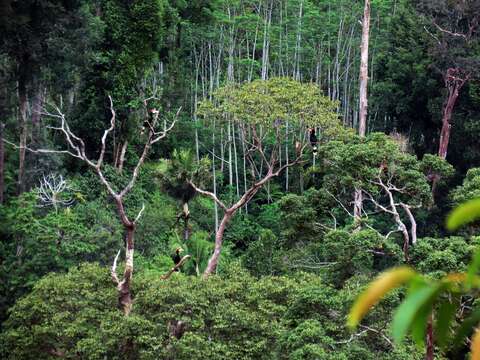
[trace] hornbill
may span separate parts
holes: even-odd
[[[310,136],[309,138],[311,146],[312,146],[314,156],[315,155],[317,155],[317,150],[318,150],[317,146],[318,140],[316,136],[315,129],[313,127],[309,129]]]
[[[174,265],[177,266],[180,262],[182,258],[180,255],[180,253],[184,251],[181,247],[179,247],[175,250],[175,254],[173,255],[172,256],[172,260],[174,261]],[[180,271],[176,267],[174,271]]]

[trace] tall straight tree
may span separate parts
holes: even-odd
[[[0,122],[0,204],[4,203],[3,202],[4,196],[4,146],[3,135],[4,127],[5,127],[3,122]]]
[[[432,41],[431,51],[436,60],[435,67],[438,72],[442,74],[446,91],[446,97],[443,105],[442,116],[442,126],[439,141],[438,156],[446,159],[451,132],[453,112],[462,89],[476,74],[480,62],[477,49],[480,43],[479,27],[480,23],[480,1],[476,0],[467,1],[423,0],[418,3],[421,11],[426,14],[431,23],[430,29],[426,28],[431,35]]]
[[[17,192],[22,193],[26,188],[26,153],[25,148],[31,127],[28,120],[38,125],[40,120],[38,110],[41,88],[39,84],[42,73],[46,68],[51,68],[62,59],[60,47],[51,46],[57,42],[66,44],[73,41],[68,37],[73,33],[72,29],[78,29],[79,25],[78,21],[79,15],[78,11],[81,1],[46,1],[26,0],[24,1],[2,1],[0,8],[0,46],[3,52],[10,61],[9,72],[13,73],[10,79],[15,82],[18,108],[18,122],[17,126],[20,144],[17,179]],[[29,101],[33,94],[33,111],[29,112]],[[34,138],[37,132],[32,134]],[[68,75],[63,72],[62,76]]]
[[[361,52],[360,73],[359,105],[359,114],[358,131],[360,137],[365,137],[366,132],[366,128],[368,105],[367,93],[368,83],[368,68],[369,46],[370,15],[370,0],[365,0],[363,21],[362,26]],[[354,218],[357,223],[361,217],[362,207],[362,193],[360,189],[356,189],[354,197]]]

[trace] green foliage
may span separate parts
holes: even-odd
[[[385,134],[373,133],[363,139],[355,136],[347,142],[332,141],[320,148],[320,153],[325,160],[325,170],[326,174],[324,178],[328,188],[340,190],[347,189],[351,191],[356,188],[365,190],[373,194],[380,193],[383,189],[374,183],[380,179],[395,185],[402,190],[411,205],[428,204],[431,200],[430,188],[422,171],[421,163],[413,156],[402,151],[397,143]]]
[[[102,0],[98,6],[102,10],[92,9],[97,12],[97,22],[94,26],[99,26],[102,31],[101,41],[96,44],[94,55],[90,60],[84,75],[83,94],[77,107],[75,123],[77,130],[83,138],[92,139],[92,135],[100,135],[111,114],[104,110],[108,103],[107,96],[112,96],[117,114],[117,128],[122,139],[130,140],[139,126],[139,117],[143,118],[143,114],[133,112],[141,107],[140,80],[145,76],[157,57],[157,51],[162,39],[164,30],[161,23],[165,1],[161,0],[143,0],[129,4],[116,0]],[[152,89],[142,89],[147,92]]]
[[[174,198],[179,200],[183,203],[188,203],[196,194],[195,189],[187,181],[193,181],[197,186],[201,187],[210,180],[210,162],[208,158],[202,158],[198,164],[190,150],[174,150],[169,160],[165,160],[157,165],[157,172],[162,189],[168,194]]]
[[[448,273],[465,271],[467,265],[470,260],[477,243],[473,238],[471,241],[462,237],[446,237],[444,238],[423,238],[419,239],[417,244],[411,249],[411,259],[417,270],[423,273],[432,273],[438,276],[443,276]]]
[[[278,275],[282,273],[284,269],[284,266],[282,256],[281,245],[278,239],[272,231],[267,229],[262,229],[259,234],[257,239],[250,244],[242,257],[242,263],[253,275],[258,276]]]
[[[85,264],[64,274],[51,274],[37,282],[31,293],[17,302],[10,312],[10,317],[4,324],[4,331],[0,337],[0,353],[4,359],[48,359],[55,353],[67,358],[110,359],[184,359],[209,357],[215,359],[299,359],[319,356],[323,359],[362,359],[362,355],[373,351],[371,344],[376,334],[344,342],[337,342],[338,337],[350,337],[341,324],[347,307],[344,299],[351,297],[323,284],[318,277],[299,274],[294,277],[266,277],[256,280],[235,264],[221,277],[213,276],[206,281],[199,278],[175,274],[166,282],[153,272],[136,273],[134,285],[135,303],[133,314],[126,317],[112,305],[116,303],[116,292],[111,283],[108,269],[94,264]],[[180,321],[186,325],[178,339],[172,335],[172,327]],[[382,359],[389,359],[390,348],[377,348],[376,357]],[[405,359],[405,348],[399,347],[395,353]]]
[[[215,104],[205,102],[200,107],[199,113],[208,118],[215,116],[221,119],[221,114],[231,114],[234,119],[251,124],[260,124],[267,125],[269,129],[279,122],[284,126],[287,120],[293,125],[297,123],[306,126],[318,126],[328,134],[337,124],[337,117],[334,112],[336,104],[325,97],[320,95],[321,91],[314,84],[303,84],[287,78],[274,78],[267,81],[258,80],[239,86],[226,86],[215,93]]]
[[[463,184],[454,189],[451,193],[452,200],[454,205],[459,205],[473,199],[480,198],[480,168],[473,168],[469,169],[463,181]]]
[[[475,300],[476,294],[471,302],[474,305],[465,317],[461,308],[461,299],[477,290],[480,284],[478,274],[480,263],[480,257],[477,249],[466,273],[453,272],[449,274],[442,273],[439,280],[434,280],[430,277],[421,275],[406,267],[389,270],[377,278],[358,298],[352,308],[349,315],[349,323],[352,327],[356,327],[367,311],[373,306],[377,304],[386,293],[407,283],[409,287],[407,296],[396,309],[391,328],[394,340],[399,344],[409,333],[418,345],[423,346],[425,342],[427,323],[436,316],[438,319],[436,323],[436,330],[441,348],[445,352],[452,350],[457,356],[459,349],[472,332],[472,328],[478,323],[479,313]],[[449,267],[458,264],[459,260],[455,259],[457,249],[463,250],[459,257],[464,258],[473,247],[467,248],[462,238],[455,238],[440,250],[445,252],[440,255],[429,244],[423,245],[423,249],[414,249],[424,255],[430,251],[427,260],[419,264],[423,269],[438,270],[441,265],[442,270],[463,270]],[[455,210],[450,221],[452,225],[457,223],[462,224],[471,219],[470,213],[465,212],[465,207],[461,205]],[[478,331],[476,330],[470,342],[471,354],[472,358],[478,358],[480,344],[478,340]],[[456,323],[456,318],[463,321],[459,327]],[[448,249],[450,245],[455,252]]]

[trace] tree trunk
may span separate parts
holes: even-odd
[[[4,199],[3,197],[4,195],[4,152],[3,133],[5,125],[4,124],[0,122],[0,204],[2,204]]]
[[[468,79],[468,76],[461,78],[458,77],[460,71],[457,69],[448,69],[445,78],[445,85],[447,89],[448,93],[447,98],[444,105],[442,121],[442,127],[440,137],[438,155],[441,159],[446,159],[449,142],[450,135],[451,131],[451,121],[454,108],[459,95],[459,92],[465,83]]]
[[[415,245],[417,241],[417,224],[412,212],[410,206],[409,206],[405,204],[401,203],[401,205],[404,210],[409,218],[409,220],[411,224],[411,229],[410,231],[411,235],[411,239],[412,245]]]
[[[188,241],[190,234],[189,223],[189,219],[190,215],[188,203],[187,202],[183,204],[183,211],[184,229],[184,241]]]
[[[117,254],[112,269],[112,277],[117,286],[118,294],[118,305],[126,317],[129,315],[132,309],[133,302],[130,288],[133,275],[134,244],[134,236],[136,228],[136,223],[129,220],[126,214],[123,203],[123,198],[117,195],[114,199],[117,209],[118,214],[125,231],[125,267],[122,281],[118,279],[116,272],[116,266],[118,257],[120,252]]]
[[[134,242],[135,225],[131,224],[133,225],[125,226],[126,230],[126,243],[125,266],[124,275],[123,280],[119,283],[117,287],[119,294],[119,307],[127,317],[129,315],[132,309],[132,305],[133,303],[130,288],[133,271]]]
[[[125,156],[128,145],[128,141],[125,141],[122,146],[121,150],[119,154],[118,165],[118,172],[121,173],[122,173],[125,160]]]
[[[430,315],[427,326],[426,347],[426,354],[425,359],[428,360],[434,360],[434,344],[433,323],[433,317],[434,316]]]
[[[215,244],[214,251],[213,255],[209,258],[208,264],[203,274],[204,279],[205,278],[214,273],[218,264],[223,242],[223,237],[226,227],[231,219],[235,213],[235,211],[226,211],[224,214],[222,221],[221,221],[215,236]]]
[[[370,11],[370,0],[365,0],[364,15],[362,26],[361,54],[360,73],[360,80],[359,103],[359,134],[361,137],[365,136],[366,130],[366,125],[368,105],[367,95],[368,77],[368,66],[369,44]]]
[[[31,117],[32,121],[32,143],[38,146],[40,144],[41,130],[41,111],[43,99],[42,92],[42,86],[41,82],[37,82],[35,86],[35,90],[32,107],[32,113]]]
[[[362,216],[363,200],[362,191],[358,189],[355,189],[354,196],[354,227],[359,229],[361,217]]]
[[[367,94],[368,78],[368,60],[369,38],[370,16],[370,0],[365,0],[364,15],[362,26],[361,54],[360,73],[359,107],[359,119],[358,132],[360,137],[364,137],[366,133],[366,127],[368,104]],[[355,201],[354,212],[354,219],[357,223],[360,221],[363,203],[362,194],[357,188],[354,197]]]
[[[17,189],[17,193],[20,194],[25,191],[24,177],[25,173],[26,144],[27,138],[27,92],[25,80],[21,78],[18,82],[19,116],[19,129],[20,133],[19,138],[19,163],[18,172]]]

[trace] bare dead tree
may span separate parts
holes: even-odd
[[[460,2],[454,5],[438,1],[438,4],[426,6],[427,12],[431,13],[434,30],[425,29],[434,40],[434,53],[441,63],[437,69],[442,74],[447,94],[443,105],[442,118],[442,127],[439,142],[438,154],[442,159],[446,158],[450,138],[452,115],[461,90],[466,83],[470,80],[478,67],[479,63],[472,50],[478,43],[479,17],[478,12],[480,8],[478,2]],[[434,179],[434,185],[440,179]]]
[[[443,159],[446,159],[450,136],[451,130],[451,122],[454,108],[459,96],[459,92],[471,76],[470,72],[464,70],[459,68],[448,68],[444,77],[445,87],[447,90],[447,97],[443,108],[442,123],[442,127],[440,135],[438,155]]]
[[[62,197],[62,193],[64,195],[68,193],[72,189],[67,181],[60,175],[51,174],[47,176],[43,176],[39,186],[35,191],[41,203],[40,207],[41,206],[53,206],[56,212],[59,206],[68,206],[73,204],[73,198],[68,198]]]
[[[188,181],[195,189],[199,193],[212,199],[223,211],[223,217],[216,231],[214,251],[209,260],[203,275],[204,279],[216,271],[223,244],[223,237],[227,226],[237,211],[247,204],[271,179],[278,176],[286,169],[300,163],[303,156],[303,152],[307,145],[306,141],[299,146],[294,160],[286,164],[280,165],[278,159],[281,144],[280,126],[276,126],[276,141],[270,151],[269,157],[265,149],[264,143],[267,133],[260,134],[254,123],[250,125],[242,123],[239,126],[242,138],[246,146],[245,154],[247,159],[255,173],[255,179],[236,202],[227,206],[215,193],[201,189],[195,185],[192,181]],[[255,157],[259,159],[262,171],[260,170],[255,161]]]
[[[412,212],[412,209],[419,206],[413,206],[400,201],[396,200],[395,194],[405,194],[405,188],[399,188],[393,184],[391,178],[387,179],[386,183],[382,178],[380,173],[375,180],[371,181],[371,183],[379,187],[382,193],[387,196],[388,204],[384,205],[370,193],[362,189],[363,194],[365,194],[367,199],[373,203],[377,209],[392,216],[397,226],[397,230],[389,233],[387,237],[392,233],[397,231],[401,232],[404,240],[403,249],[405,261],[409,262],[409,249],[410,241],[414,246],[417,241],[417,224],[414,216]],[[399,210],[401,208],[406,213],[410,223],[410,232],[401,217]]]
[[[180,108],[170,123],[163,121],[162,128],[158,130],[159,120],[159,112],[155,109],[146,114],[147,133],[142,152],[132,172],[128,183],[119,191],[115,190],[111,183],[105,176],[103,172],[104,159],[107,146],[107,137],[114,131],[116,124],[116,115],[111,97],[109,97],[111,114],[110,127],[104,131],[101,141],[99,154],[96,160],[89,158],[84,141],[71,130],[65,116],[59,107],[53,106],[54,112],[42,109],[42,115],[54,118],[60,122],[60,126],[48,128],[62,133],[67,144],[67,149],[62,150],[48,149],[33,149],[21,144],[18,146],[8,141],[4,141],[18,148],[35,153],[55,154],[66,154],[82,161],[92,169],[108,192],[116,206],[117,214],[125,230],[125,267],[122,280],[116,271],[120,250],[115,258],[111,270],[111,277],[118,290],[119,306],[125,315],[129,315],[132,308],[132,298],[130,289],[133,272],[134,240],[134,236],[137,224],[145,208],[144,204],[134,219],[129,218],[124,207],[124,200],[126,196],[133,188],[150,149],[152,145],[163,139],[174,126],[177,120]],[[144,100],[145,108],[148,108],[148,102],[155,99],[153,97]]]

